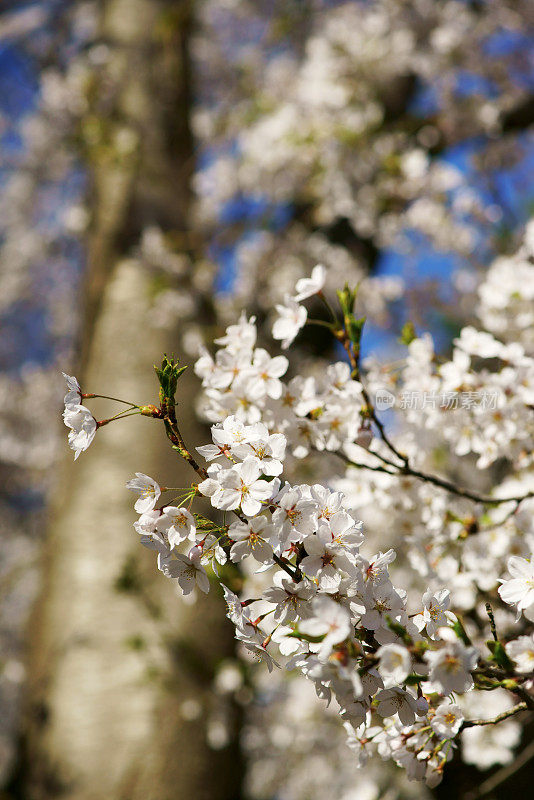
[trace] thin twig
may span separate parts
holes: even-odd
[[[487,719],[482,719],[466,720],[462,723],[461,730],[471,727],[496,724],[528,708],[526,702],[521,702],[511,708],[493,718]]]
[[[377,416],[369,395],[361,380],[360,370],[358,360],[353,350],[351,342],[345,330],[342,342],[348,356],[352,369],[352,377],[362,385],[362,395],[365,401],[368,411],[370,417],[378,429],[381,437],[384,442],[389,449],[404,465],[408,465],[408,457],[400,453],[390,440],[386,433],[383,425],[381,421]]]
[[[184,459],[189,463],[203,481],[208,477],[207,471],[198,464],[186,446],[181,433],[178,427],[174,408],[168,408],[164,420],[165,427],[167,434],[173,445]]]
[[[110,396],[98,394],[88,393],[82,393],[81,396],[82,399],[92,399],[96,398],[105,399],[131,406],[131,407],[135,408],[139,408],[140,406],[134,403]]]
[[[530,710],[534,710],[534,697],[522,686],[518,686],[511,690],[511,691],[519,696],[525,704]]]
[[[366,469],[372,471],[381,472],[393,476],[397,476],[399,473],[389,470],[382,466],[377,465],[373,466],[361,463],[355,462],[347,456],[341,452],[334,453],[339,457],[349,466],[362,469]]]
[[[370,452],[386,464],[399,471],[395,474],[411,476],[440,487],[458,496],[488,505],[498,505],[509,502],[514,502],[518,505],[524,500],[534,496],[534,492],[530,492],[525,495],[503,498],[487,497],[470,490],[462,488],[443,478],[417,470],[410,466],[408,457],[399,451],[391,441],[385,431],[383,424],[377,415],[366,388],[362,382],[358,359],[353,350],[352,344],[345,330],[338,332],[338,337],[341,341],[348,356],[352,369],[352,377],[362,385],[362,395],[365,401],[370,419],[374,422],[384,443],[402,464],[396,464],[380,455]],[[387,471],[363,465],[353,463],[353,466],[378,471]]]
[[[443,478],[416,470],[409,465],[401,466],[397,465],[381,456],[379,456],[371,451],[367,451],[370,455],[379,457],[383,462],[398,471],[393,472],[382,467],[358,463],[353,461],[340,452],[334,453],[343,459],[347,465],[367,470],[384,472],[388,474],[400,477],[407,476],[416,478],[420,480],[440,487],[451,493],[479,503],[490,505],[498,505],[510,502],[514,502],[518,505],[525,500],[534,496],[534,492],[530,492],[520,497],[513,497],[499,498],[480,495],[470,490],[462,488]]]

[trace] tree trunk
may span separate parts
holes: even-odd
[[[225,747],[210,749],[205,735],[215,700],[209,686],[219,660],[233,653],[233,634],[215,589],[195,606],[188,605],[177,595],[174,584],[155,570],[154,554],[142,548],[132,527],[134,498],[123,486],[135,471],[143,471],[168,486],[188,486],[195,479],[169,445],[160,422],[135,416],[100,429],[92,446],[73,466],[71,452],[63,466],[51,512],[42,591],[32,624],[27,743],[19,780],[24,798],[39,800],[60,796],[75,800],[160,800],[237,798],[239,794],[239,760],[234,731]],[[157,385],[152,366],[165,351],[176,351],[177,338],[151,324],[149,274],[128,253],[146,225],[157,224],[164,230],[187,232],[189,224],[190,176],[193,162],[189,121],[189,76],[187,46],[191,4],[158,0],[110,0],[102,4],[100,35],[111,51],[104,73],[97,77],[93,107],[82,125],[92,182],[87,278],[82,346],[82,389],[145,403],[157,401]],[[180,382],[178,415],[192,447],[206,437],[193,415],[194,378],[185,376]],[[109,416],[110,407],[102,400],[97,410],[98,419]]]

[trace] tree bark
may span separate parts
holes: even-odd
[[[144,471],[169,486],[188,486],[196,477],[170,448],[160,422],[135,416],[100,429],[92,446],[73,466],[70,453],[63,467],[51,511],[42,590],[32,623],[27,738],[19,778],[22,796],[35,800],[61,796],[73,800],[164,800],[186,798],[225,800],[239,797],[240,771],[234,717],[229,743],[217,750],[209,748],[206,733],[215,700],[209,686],[220,658],[233,654],[233,634],[215,589],[195,606],[184,604],[171,583],[155,570],[154,554],[141,548],[133,528],[133,497],[123,486],[135,471]],[[191,18],[191,3],[156,0],[110,0],[101,4],[100,36],[111,52],[104,72],[96,78],[93,106],[81,125],[91,176],[91,215],[81,352],[83,389],[145,403],[157,401],[157,385],[152,366],[166,350],[176,352],[176,338],[152,324],[150,306],[151,277],[129,253],[146,225],[157,224],[164,230],[188,231],[193,148],[189,129],[190,87],[187,47]],[[193,414],[195,380],[186,376],[180,380],[178,414],[192,447],[205,437]],[[110,407],[104,401],[100,401],[98,419],[109,416]]]

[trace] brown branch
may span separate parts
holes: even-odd
[[[192,467],[203,481],[208,477],[207,471],[198,464],[186,446],[178,426],[174,407],[167,407],[164,419],[165,429],[168,437],[171,441],[174,447],[179,453]]]

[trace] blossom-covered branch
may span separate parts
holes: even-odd
[[[205,389],[204,412],[211,423],[212,442],[195,448],[208,465],[201,467],[183,441],[176,414],[178,381],[184,369],[167,356],[157,373],[160,384],[159,405],[138,406],[140,414],[162,420],[173,447],[201,479],[171,502],[159,504],[164,488],[141,472],[127,486],[138,495],[135,507],[140,515],[135,527],[144,545],[156,551],[158,568],[187,594],[210,589],[209,567],[215,576],[228,561],[241,565],[244,600],[221,581],[230,619],[241,647],[273,668],[281,663],[307,677],[322,700],[335,699],[348,736],[348,743],[361,765],[376,751],[406,769],[408,777],[435,786],[455,751],[457,736],[468,737],[479,729],[505,723],[534,704],[531,693],[534,637],[523,624],[521,635],[500,640],[492,607],[488,605],[491,639],[486,641],[487,619],[465,625],[461,614],[491,590],[494,604],[500,601],[500,625],[509,605],[527,621],[534,619],[532,536],[527,530],[519,547],[526,557],[513,554],[505,538],[498,554],[512,576],[488,581],[489,572],[463,596],[470,557],[469,534],[478,523],[465,499],[490,507],[480,518],[504,511],[503,517],[485,519],[476,541],[518,520],[520,511],[533,503],[527,476],[532,462],[531,431],[516,424],[513,438],[502,437],[501,421],[509,415],[515,422],[530,414],[534,364],[521,345],[502,343],[489,333],[464,328],[450,362],[435,367],[426,338],[411,341],[402,379],[406,387],[415,381],[445,390],[454,385],[515,387],[498,410],[467,408],[456,424],[453,409],[415,418],[407,408],[399,433],[386,434],[369,400],[376,379],[372,366],[359,366],[362,322],[353,316],[354,293],[346,287],[338,296],[344,324],[331,330],[343,343],[350,360],[326,366],[321,383],[309,374],[283,381],[290,361],[256,346],[256,321],[243,316],[218,339],[215,358],[205,349],[194,367]],[[515,479],[512,496],[506,482],[485,497],[427,472],[428,454],[420,444],[423,431],[439,432],[452,442],[460,424],[465,441],[458,456],[474,451],[484,463],[508,456]],[[369,552],[362,524],[353,511],[367,502],[409,519],[406,553],[399,552],[405,570],[415,566],[415,580],[407,589],[397,585],[392,571],[398,556],[384,533],[379,552]],[[323,291],[325,271],[317,266],[309,279],[301,280],[279,313],[272,332],[287,348],[309,318],[303,301]],[[481,719],[468,716],[469,698],[487,694],[506,699],[506,706]],[[223,524],[193,511],[196,496],[207,497],[216,513],[224,513]],[[66,422],[77,413],[79,388],[71,378],[66,399]],[[341,455],[347,467],[344,476],[333,475],[326,453]],[[471,355],[498,360],[497,372],[473,367]],[[317,478],[304,484],[287,478],[304,464]],[[78,454],[90,444],[97,428],[72,440]],[[464,432],[469,421],[475,431],[485,426],[485,442]],[[368,485],[353,483],[360,469],[370,477]],[[370,423],[376,423],[379,437],[373,437]],[[371,390],[363,388],[363,368]],[[235,520],[227,524],[226,513],[232,512]],[[403,462],[391,462],[391,452]],[[505,507],[514,502],[514,515]]]

